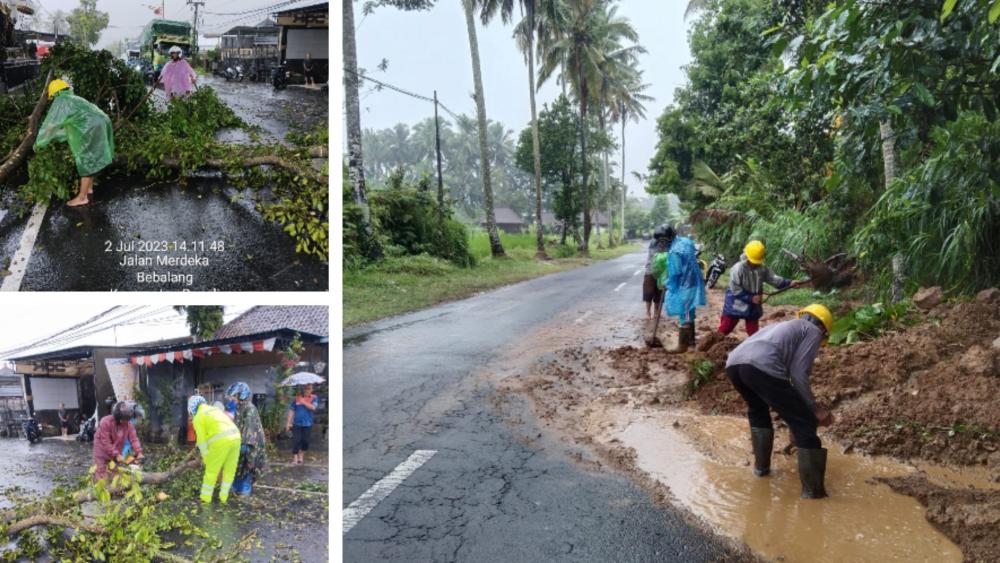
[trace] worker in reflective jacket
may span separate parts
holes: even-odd
[[[200,496],[202,503],[211,503],[216,483],[221,469],[222,479],[219,490],[219,501],[226,504],[232,486],[239,459],[241,439],[239,430],[233,421],[220,409],[207,404],[205,398],[199,395],[193,395],[188,402],[188,412],[193,417],[192,422],[197,442],[205,467]]]

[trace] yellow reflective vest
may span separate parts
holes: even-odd
[[[208,454],[209,445],[216,441],[234,439],[239,442],[240,436],[239,430],[233,421],[221,410],[216,407],[206,404],[201,404],[198,409],[192,421],[197,440],[197,445],[203,458]]]

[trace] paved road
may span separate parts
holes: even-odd
[[[344,503],[352,503],[401,464],[413,471],[344,536],[345,561],[714,561],[730,553],[714,539],[685,523],[677,512],[655,505],[650,495],[620,476],[585,470],[550,442],[519,439],[490,402],[490,385],[479,374],[482,366],[536,329],[612,308],[638,310],[641,275],[635,275],[645,256],[634,254],[619,259],[526,282],[462,301],[344,331]],[[417,450],[438,452],[420,466],[402,463]],[[530,413],[524,407],[516,415],[533,424]]]
[[[10,193],[0,201],[0,281],[4,290],[43,291],[180,291],[266,291],[327,290],[330,266],[317,259],[295,253],[295,242],[279,226],[264,220],[254,207],[252,194],[234,189],[215,177],[196,179],[183,186],[173,182],[152,182],[139,177],[111,177],[99,176],[94,203],[82,208],[68,208],[59,201],[38,210],[36,221],[25,214],[9,213]],[[259,126],[266,141],[281,141],[289,131],[303,132],[327,121],[327,92],[297,88],[278,92],[264,83],[230,83],[209,77],[205,79],[245,122]],[[227,131],[220,137],[227,142],[243,142],[248,136],[239,131]],[[22,270],[8,280],[7,273],[18,270]]]

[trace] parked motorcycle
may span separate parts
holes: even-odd
[[[709,288],[714,288],[719,278],[726,268],[727,264],[725,258],[722,254],[716,253],[712,262],[708,269],[706,277],[706,283]]]
[[[274,67],[271,72],[271,81],[274,88],[278,90],[284,89],[287,87],[291,73],[287,71],[284,64],[279,64]]]
[[[86,443],[92,443],[96,432],[96,417],[91,417],[84,421],[83,421],[80,427],[80,431],[76,438],[77,440]]]
[[[236,65],[231,67],[227,67],[224,74],[226,81],[231,81],[233,80],[241,82],[244,80],[244,70],[242,65]]]
[[[26,439],[32,444],[38,443],[42,440],[41,429],[37,422],[32,416],[22,422],[22,429]]]

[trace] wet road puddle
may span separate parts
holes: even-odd
[[[889,460],[842,454],[836,445],[830,448],[825,484],[830,497],[819,501],[803,500],[795,456],[779,453],[789,440],[787,430],[777,430],[770,477],[753,477],[751,448],[746,421],[732,417],[708,416],[684,412],[661,412],[644,418],[631,414],[621,419],[629,422],[610,437],[637,451],[636,467],[670,488],[677,500],[722,533],[738,539],[769,560],[825,562],[858,561],[962,561],[961,551],[924,519],[924,510],[915,499],[893,493],[886,485],[874,482],[872,478],[906,475],[915,469]],[[935,480],[948,479],[948,470],[935,468]],[[954,480],[970,480],[965,475]]]

